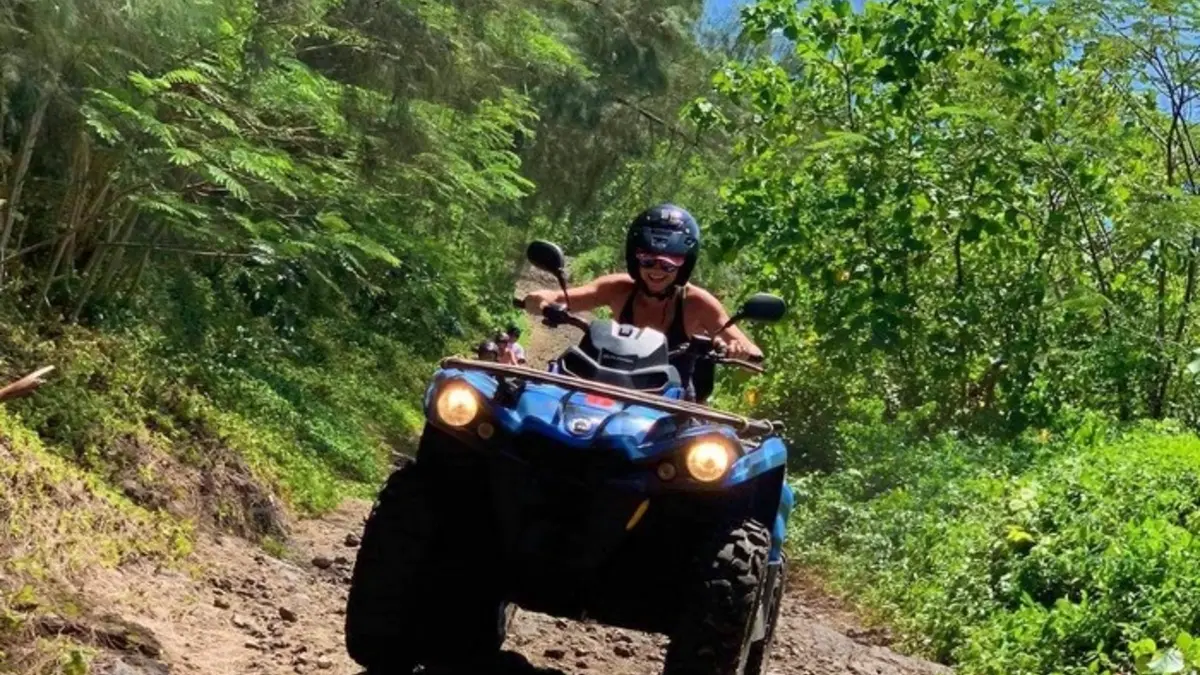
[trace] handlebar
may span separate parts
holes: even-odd
[[[726,357],[723,349],[718,349],[712,339],[704,336],[697,336],[670,353],[672,357],[688,354],[720,364],[736,366],[755,373],[765,373],[762,356],[753,356],[743,359]],[[543,308],[543,324],[553,327],[565,324],[587,331],[590,323],[569,312],[562,304],[551,304]],[[525,310],[524,299],[514,297],[512,301],[512,307]]]
[[[697,336],[692,338],[691,342],[682,345],[670,353],[672,357],[684,355],[690,355],[699,360],[701,359],[724,365],[733,365],[757,373],[764,373],[765,369],[763,365],[764,359],[760,356],[751,356],[743,359],[728,357],[724,349],[719,347],[712,338],[705,336]]]
[[[749,371],[759,374],[766,373],[765,367],[759,364],[761,359],[756,360],[759,362],[728,358],[721,358],[716,361],[721,364],[734,365]]]
[[[564,306],[560,304],[551,304],[544,307],[542,311],[543,319],[543,324],[552,327],[557,327],[564,324],[578,328],[586,332],[589,328],[590,324],[585,320],[573,314]],[[525,309],[525,305],[523,300],[518,298],[513,298],[512,303],[515,308]]]

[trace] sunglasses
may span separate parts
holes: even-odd
[[[651,269],[657,266],[661,270],[666,273],[674,273],[683,265],[670,262],[659,257],[644,255],[637,256],[639,264],[642,269]]]

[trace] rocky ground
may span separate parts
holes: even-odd
[[[96,671],[118,675],[173,673],[192,675],[359,673],[341,646],[345,598],[358,535],[370,504],[349,500],[338,511],[320,519],[297,522],[289,554],[279,559],[240,539],[207,535],[198,543],[196,569],[181,571],[134,566],[97,576],[89,585],[87,595],[146,638],[106,652]],[[773,675],[911,675],[949,672],[940,666],[902,656],[881,645],[887,638],[881,631],[862,630],[851,615],[799,578],[792,578],[770,669]],[[662,665],[664,642],[662,637],[519,612],[505,647],[513,653],[510,673],[656,675]]]

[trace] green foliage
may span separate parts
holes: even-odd
[[[35,325],[7,336],[13,363],[47,361],[60,367],[53,388],[20,408],[56,451],[112,481],[122,482],[144,451],[168,464],[216,472],[229,465],[303,510],[331,507],[342,492],[378,482],[393,453],[409,451],[420,424],[419,397],[434,361],[506,317],[516,255],[529,235],[526,218],[556,230],[584,195],[612,194],[614,181],[642,172],[642,162],[689,162],[684,151],[665,161],[655,153],[674,132],[674,109],[701,84],[706,57],[687,33],[700,7],[696,0],[617,4],[603,12],[586,3],[292,1],[269,7],[241,0],[195,3],[168,0],[128,7],[76,0],[56,5],[34,2],[0,9],[0,277],[8,281],[6,315],[34,308]],[[237,520],[224,505],[216,509],[225,525]]]
[[[797,427],[827,439],[837,419],[851,418],[863,396],[883,403],[888,415],[930,407],[929,426],[1011,434],[1049,423],[1064,404],[1112,412],[1123,419],[1172,415],[1195,421],[1196,382],[1187,365],[1194,360],[1197,205],[1190,176],[1197,159],[1180,106],[1147,103],[1147,87],[1188,95],[1200,81],[1184,64],[1195,51],[1182,25],[1168,30],[1170,7],[952,2],[869,3],[857,14],[844,2],[796,3],[765,0],[745,10],[744,36],[755,41],[780,33],[791,42],[779,59],[735,59],[715,73],[714,96],[688,108],[694,123],[731,135],[740,170],[725,186],[718,242],[727,256],[753,260],[746,283],[782,293],[793,306],[791,324],[770,342],[771,351],[811,366],[774,376],[766,400],[803,402],[783,414]],[[1158,49],[1163,68],[1146,61]]]
[[[867,436],[849,429],[853,447],[869,450],[874,459],[862,462],[863,469],[806,478],[799,483],[800,507],[794,522],[795,551],[807,561],[835,570],[840,584],[883,612],[884,617],[908,634],[910,647],[940,659],[955,662],[963,673],[1021,673],[1124,672],[1153,651],[1153,642],[1197,631],[1200,617],[1191,599],[1200,588],[1200,553],[1195,496],[1200,485],[1200,441],[1193,435],[1150,430],[1127,434],[1110,443],[1085,430],[1094,443],[1047,433],[1033,435],[1014,446],[968,442],[945,437],[915,446],[875,433]]]
[[[626,270],[622,249],[614,245],[608,246],[599,246],[572,258],[570,272],[573,278],[589,279]]]

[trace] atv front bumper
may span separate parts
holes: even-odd
[[[591,618],[606,624],[654,632],[671,632],[682,609],[684,596],[710,538],[724,523],[749,516],[753,495],[746,487],[720,492],[672,492],[648,494],[636,481],[625,480],[613,454],[562,453],[535,438],[495,439],[485,447],[473,447],[430,424],[423,435],[417,462],[427,465],[439,485],[437,510],[444,527],[456,527],[479,554],[479,573],[488,576],[505,598],[531,610],[568,618]]]

